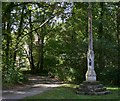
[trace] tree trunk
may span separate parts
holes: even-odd
[[[30,63],[31,73],[34,73],[32,74],[36,73],[34,64],[33,53],[33,34],[31,33],[29,34],[30,40],[29,51],[30,59]],[[32,31],[32,27],[31,18],[31,10],[30,12],[29,20],[30,26],[30,33]]]
[[[100,72],[105,66],[105,62],[104,57],[105,59],[103,49],[102,45],[103,47],[103,43],[102,40],[99,47],[98,45],[99,53],[99,59],[98,60],[99,68]],[[102,39],[104,35],[103,28],[103,20],[102,22],[103,18],[104,10],[103,6],[104,8],[104,3],[102,2],[100,2],[101,11],[100,14],[100,21],[98,31],[99,36],[100,40]]]
[[[18,34],[15,47],[14,51],[13,60],[14,60],[13,65],[15,64],[16,60],[17,51],[19,42],[19,39],[22,34],[21,35],[22,24],[23,26],[24,13],[25,5],[23,5],[22,10],[21,18],[18,30],[18,33],[16,34]]]
[[[39,46],[38,53],[39,53],[38,62],[37,67],[38,65],[38,71],[40,71],[42,73],[44,69],[43,65],[44,61],[44,54],[43,50],[44,44],[44,37],[46,33],[46,29],[45,25],[41,28],[41,32],[42,33],[38,34],[38,42]],[[44,19],[44,15],[42,20],[44,21],[45,17]]]
[[[38,34],[38,46],[39,44],[38,49],[38,57],[37,70],[41,72],[43,71],[43,60],[44,58],[43,53],[44,41],[44,37],[43,33],[44,35],[43,31],[45,30],[42,30],[41,33],[41,35]]]
[[[40,56],[41,54],[40,59],[40,72],[44,71],[43,70],[43,59],[44,59],[43,55],[43,51],[44,41],[44,37],[42,37],[41,40],[41,45],[40,54],[41,52]]]
[[[117,7],[118,5],[116,14],[117,16],[117,21],[116,19],[117,25],[117,38],[118,50],[118,69],[120,66],[120,2],[118,2],[117,5]]]
[[[37,66],[37,70],[39,70],[40,66],[40,47],[41,49],[40,44],[40,39],[41,41],[40,36],[41,35],[37,34],[38,36],[38,44],[37,42],[38,46],[38,61]]]
[[[6,37],[6,47],[5,51],[6,55],[6,64],[7,68],[9,68],[10,58],[9,54],[10,56],[9,51],[10,53],[10,41],[11,43],[10,39],[11,40],[10,36],[11,38],[10,33],[11,33],[10,26],[10,12],[12,11],[8,12],[7,23],[6,27],[7,25],[7,29],[5,30],[7,30],[6,34],[7,32]]]

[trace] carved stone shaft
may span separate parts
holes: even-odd
[[[96,74],[94,70],[94,56],[93,45],[92,32],[92,17],[91,4],[90,4],[88,8],[89,12],[88,10],[89,14],[88,12],[88,28],[89,38],[88,36],[89,40],[89,45],[87,55],[87,63],[88,69],[86,73],[86,81],[96,81]]]

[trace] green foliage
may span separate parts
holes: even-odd
[[[24,67],[29,68],[30,66],[31,73],[38,74],[45,72],[49,75],[54,76],[66,81],[78,83],[82,82],[85,78],[85,74],[87,70],[87,61],[86,57],[88,45],[88,18],[87,16],[88,12],[87,8],[89,3],[83,3],[79,2],[75,3],[57,2],[49,3],[51,2],[29,3],[19,3],[3,3],[3,11],[2,9],[3,17],[3,40],[2,42],[3,70],[4,75],[3,76],[5,82],[11,82],[13,83],[21,81],[21,77],[24,78],[19,69]],[[92,3],[92,15],[93,24],[92,22],[94,44],[95,62],[95,70],[97,74],[98,80],[102,81],[106,83],[118,85],[118,77],[117,75],[119,71],[118,67],[120,65],[118,61],[119,59],[118,55],[119,43],[119,29],[118,16],[119,7],[114,3]]]
[[[25,75],[23,75],[23,73],[17,68],[16,68],[11,64],[9,64],[9,68],[6,69],[2,71],[2,76],[3,80],[2,78],[3,82],[3,86],[5,84],[18,84],[16,83],[20,84],[27,81],[27,79]],[[4,66],[4,68],[5,68],[5,67]]]

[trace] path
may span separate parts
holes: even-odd
[[[29,79],[29,84],[22,86],[18,86],[12,89],[3,90],[2,93],[3,94],[2,97],[3,100],[1,101],[7,101],[5,100],[9,101],[9,99],[13,99],[13,100],[17,99],[15,100],[26,98],[24,97],[35,95],[43,92],[47,90],[50,90],[52,88],[62,86],[60,85],[64,84],[56,79],[50,78],[51,77],[39,76],[30,76]]]

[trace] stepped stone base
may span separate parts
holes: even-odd
[[[112,93],[109,91],[104,87],[103,86],[103,85],[98,82],[100,81],[83,81],[82,85],[81,83],[80,86],[79,88],[78,86],[76,93],[78,94],[91,95],[100,95],[108,94]]]

